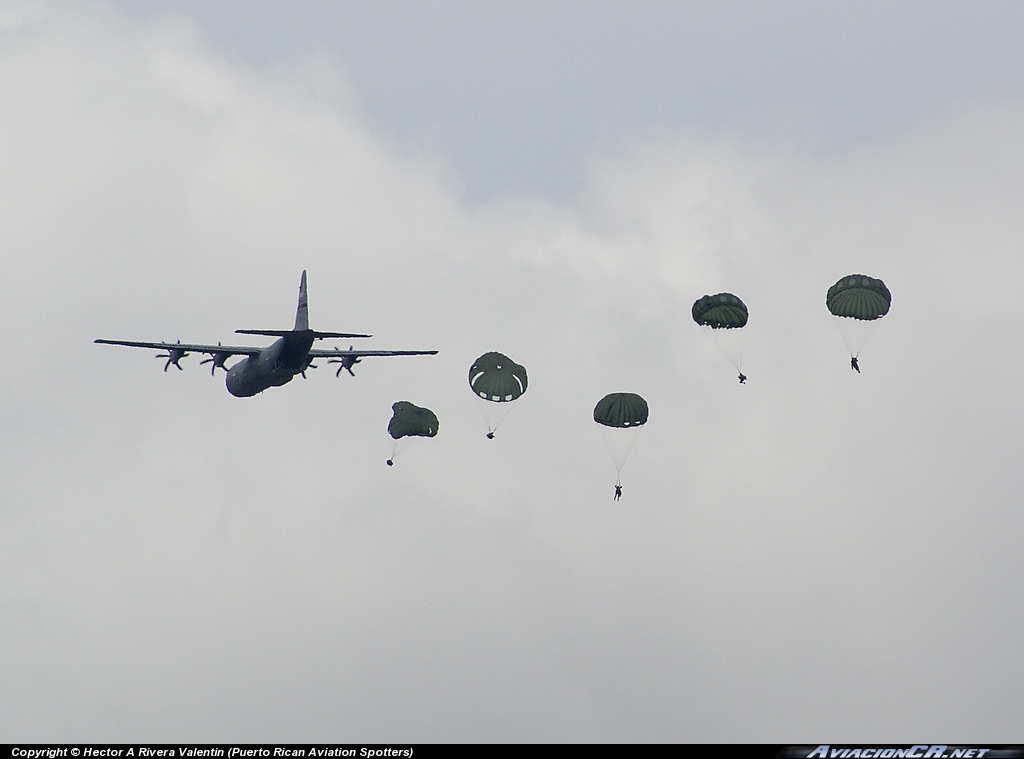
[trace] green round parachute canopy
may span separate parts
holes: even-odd
[[[422,437],[433,437],[438,433],[439,425],[437,417],[431,410],[417,406],[407,401],[400,401],[393,404],[393,415],[388,425],[388,432],[393,439],[398,440],[407,436]]]
[[[476,395],[486,400],[496,402],[507,402],[515,400],[525,393],[528,385],[527,373],[525,368],[499,352],[489,352],[479,357],[472,365],[469,372],[469,384]]]
[[[714,329],[729,329],[740,328],[746,325],[748,318],[748,309],[740,298],[730,293],[721,293],[713,295],[706,295],[694,302],[692,309],[692,315],[695,322],[702,326],[708,326]]]
[[[837,317],[845,317],[867,321],[878,319],[888,313],[891,303],[891,294],[882,280],[858,274],[843,277],[828,289],[826,300],[826,304],[830,312]]]
[[[618,428],[627,428],[640,426],[647,423],[649,411],[647,402],[639,395],[632,393],[612,393],[601,399],[595,407],[593,417],[595,422],[607,427]]]

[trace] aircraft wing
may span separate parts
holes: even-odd
[[[237,355],[255,356],[259,354],[262,349],[258,347],[196,344],[180,343],[128,341],[124,341],[101,339],[95,339],[95,343],[163,350],[182,351],[186,353],[222,354],[226,357]]]
[[[413,351],[409,350],[403,351],[372,350],[334,349],[311,349],[308,354],[311,359],[316,358],[357,358],[371,356],[392,356],[415,355],[435,355],[439,352],[435,350],[427,351]]]

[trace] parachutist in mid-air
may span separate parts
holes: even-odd
[[[851,357],[851,369],[860,373],[858,356],[871,333],[875,321],[883,317],[889,312],[891,304],[891,293],[882,280],[859,274],[852,274],[842,278],[829,288],[826,295],[826,305],[830,313],[838,318],[841,332]]]
[[[640,429],[648,421],[649,409],[646,399],[634,393],[618,392],[609,394],[602,398],[595,407],[593,415],[594,420],[600,427],[605,444],[619,475]],[[621,477],[616,475],[614,500],[618,501],[622,494]]]
[[[747,377],[741,371],[738,375],[739,383],[741,384],[745,384]]]
[[[488,429],[487,439],[491,440],[509,408],[508,404],[521,397],[527,391],[528,381],[526,369],[503,354],[496,352],[488,352],[479,357],[470,368],[468,379],[472,391],[482,402],[481,410]]]
[[[420,438],[431,438],[437,434],[439,427],[438,419],[432,411],[426,408],[419,407],[408,401],[398,401],[392,405],[393,415],[388,425],[388,433],[394,440],[392,455],[386,462],[387,466],[392,467],[394,463],[394,459],[399,452],[399,441],[407,439],[411,441]]]
[[[743,350],[743,329],[748,321],[749,312],[742,300],[732,293],[719,293],[712,295],[706,295],[694,302],[692,309],[692,317],[697,324],[710,330],[716,344],[739,374],[739,380],[742,385],[746,379],[740,370]]]

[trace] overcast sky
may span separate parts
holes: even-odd
[[[524,3],[504,11],[470,3],[163,3],[5,3],[0,9],[0,741],[487,741],[1022,742],[1024,571],[1021,566],[1022,314],[1018,294],[1024,270],[1024,7],[1016,3]],[[95,345],[94,338],[238,343],[237,328],[290,328],[301,270],[308,270],[312,327],[374,333],[365,348],[439,349],[437,357],[365,359],[353,378],[325,367],[252,399],[234,399],[193,355],[165,374],[151,351]],[[823,300],[829,285],[855,271],[884,279],[894,300],[862,354],[858,376]],[[530,384],[491,442],[465,377],[473,359],[496,349],[528,367]],[[590,415],[597,400],[615,390],[642,393],[652,410],[623,471],[624,499],[611,501],[616,473]],[[695,298],[728,289],[748,303],[743,385],[689,311]],[[441,420],[439,436],[410,446],[389,469],[391,404],[401,399],[432,408]]]

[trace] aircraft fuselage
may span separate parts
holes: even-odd
[[[285,385],[306,368],[309,360],[308,355],[315,339],[314,332],[308,329],[295,331],[285,335],[263,350],[258,355],[246,358],[232,366],[227,372],[226,387],[234,397],[251,397],[271,387]]]

